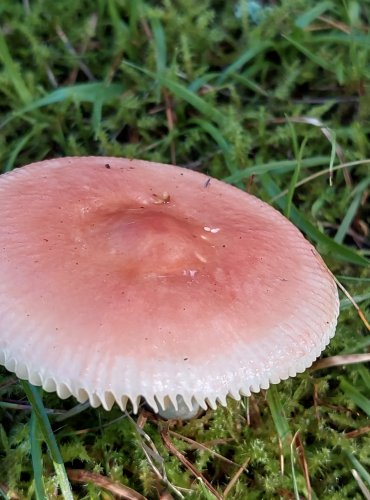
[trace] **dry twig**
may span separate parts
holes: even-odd
[[[368,331],[370,331],[370,325],[367,320],[364,314],[360,308],[354,300],[350,294],[342,284],[338,281],[336,277],[332,274],[333,277],[335,281],[338,286],[346,296],[355,308],[357,312]]]
[[[244,472],[250,460],[249,456],[245,461],[240,467],[230,481],[224,490],[223,494],[223,498],[227,499],[226,498],[230,492],[237,482],[242,473]]]
[[[99,487],[113,494],[117,498],[125,500],[147,500],[144,496],[132,489],[128,487],[118,483],[102,475],[79,469],[67,469],[67,473],[69,478],[72,482],[83,483],[81,484],[90,482]]]
[[[215,496],[217,500],[222,500],[222,497],[209,482],[197,468],[176,448],[169,437],[169,433],[168,426],[167,426],[161,430],[161,436],[164,444],[169,451],[199,480],[202,481],[206,488]]]
[[[313,364],[309,369],[311,372],[327,368],[338,366],[342,366],[346,365],[366,362],[370,362],[370,353],[366,353],[364,354],[338,355],[326,358],[320,359],[313,363]]]
[[[370,432],[370,425],[345,433],[344,436],[349,439],[358,437],[362,435]]]
[[[231,465],[236,465],[234,466],[240,467],[240,465],[233,461],[216,452],[208,447],[203,443],[200,443],[192,439],[173,431],[169,431],[169,434],[176,438],[184,441],[190,444],[192,448],[199,449],[209,452],[210,454]],[[218,444],[225,444],[223,443],[215,443]]]
[[[312,499],[312,490],[310,481],[309,474],[308,466],[304,451],[304,447],[303,443],[298,430],[293,438],[294,445],[295,445],[298,458],[300,466],[302,470],[305,480],[307,492],[307,499],[310,500]]]
[[[140,413],[138,420],[139,424],[125,411],[126,415],[135,428],[137,433],[140,438],[140,445],[144,453],[151,468],[160,481],[168,487],[174,493],[180,498],[184,498],[180,490],[171,483],[168,479],[164,465],[164,461],[148,434],[140,427],[145,425],[147,418],[145,411]]]

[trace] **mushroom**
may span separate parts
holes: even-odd
[[[183,168],[137,160],[100,157],[70,157],[35,163],[0,176],[0,363],[19,377],[65,398],[74,395],[80,403],[89,400],[93,408],[101,405],[108,411],[115,401],[123,410],[129,400],[136,413],[141,396],[153,410],[169,417],[192,417],[201,408],[225,405],[228,396],[238,399],[303,371],[316,359],[334,334],[338,313],[338,293],[331,274],[314,248],[286,218],[261,200],[225,183]]]

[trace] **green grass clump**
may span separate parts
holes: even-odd
[[[112,0],[57,2],[2,0],[0,7],[0,171],[4,172],[36,160],[67,155],[125,156],[185,166],[224,179],[276,206],[296,224],[316,246],[329,266],[365,313],[370,304],[369,242],[370,130],[369,109],[370,1],[290,0],[275,1],[161,0]],[[0,373],[0,494],[5,498],[68,498],[67,473],[72,480],[74,498],[113,498],[113,484],[128,487],[152,500],[167,492],[176,497],[214,499],[213,488],[221,498],[248,499],[369,499],[370,481],[370,369],[363,363],[306,372],[267,391],[206,413],[197,420],[169,426],[149,417],[144,427],[145,437],[135,422],[115,408],[110,412],[79,407],[62,421],[61,416],[77,404],[71,400],[61,401],[53,394],[43,394],[53,432],[49,428],[37,391],[23,385],[34,406],[32,416],[21,385],[3,368]],[[370,340],[366,327],[344,294],[337,334],[324,355],[329,356],[369,352]],[[165,435],[195,470],[180,461],[163,440]],[[49,450],[45,445],[42,430],[48,434]]]

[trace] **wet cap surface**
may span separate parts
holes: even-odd
[[[142,395],[154,409],[179,395],[190,405],[196,400],[201,406],[225,403],[226,395],[250,394],[304,370],[316,359],[334,333],[339,306],[336,286],[322,259],[296,228],[278,212],[258,199],[224,183],[186,169],[142,161],[99,157],[57,159],[33,164],[0,176],[0,360],[10,371],[64,397],[74,394],[80,402],[90,398],[91,405],[110,408],[115,401],[123,408],[129,399],[135,406]]]

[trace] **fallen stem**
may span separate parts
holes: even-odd
[[[347,365],[366,362],[370,362],[370,353],[363,354],[339,355],[326,358],[320,359],[313,363],[313,364],[309,369],[311,372],[327,368],[338,366]]]
[[[131,488],[127,486],[118,483],[106,477],[99,474],[79,469],[68,469],[67,471],[69,479],[74,482],[85,484],[88,482],[92,483],[96,486],[105,490],[113,494],[115,498],[126,500],[146,500],[146,497],[145,497]]]
[[[208,490],[215,496],[217,500],[222,500],[222,497],[209,482],[203,475],[200,471],[198,471],[194,465],[175,447],[171,440],[169,436],[169,432],[168,428],[161,429],[161,436],[164,444],[167,449],[199,480],[202,481]]]
[[[331,273],[337,285],[342,291],[355,308],[358,314],[368,331],[370,331],[370,325],[361,309],[360,308],[346,289],[338,280],[335,276]]]

